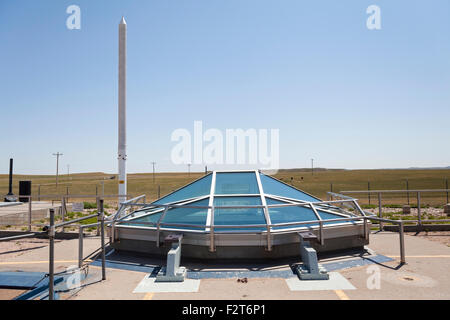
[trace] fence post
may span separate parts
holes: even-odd
[[[446,204],[450,203],[449,202],[449,198],[448,187],[448,179],[446,179],[446,191],[447,189],[446,194]]]
[[[78,256],[79,254],[78,263],[78,267],[81,268],[83,263],[83,230],[84,230],[83,226],[80,225],[79,228],[79,249]]]
[[[382,216],[382,207],[381,192],[378,192],[378,201],[379,213],[379,217],[380,219],[384,218]],[[379,221],[379,231],[382,231],[383,229],[383,222],[381,221]]]
[[[420,226],[422,225],[421,218],[421,205],[420,192],[417,192],[417,199],[418,215],[418,225]]]
[[[97,195],[96,199],[97,213],[99,214],[100,212],[100,199]],[[97,225],[96,230],[96,236],[99,236],[100,234],[100,229],[99,225]],[[97,218],[97,222],[99,222],[99,216]],[[103,203],[102,204],[103,206]]]
[[[49,241],[49,300],[54,300],[54,239],[55,235],[54,218],[54,210],[52,207],[50,210],[50,226],[48,231]]]
[[[101,229],[101,242],[102,260],[102,280],[106,280],[106,266],[105,253],[104,226],[104,199],[100,199],[99,201],[100,209],[99,214]]]
[[[31,232],[32,218],[32,198],[33,197],[29,196],[28,209],[28,231]]]
[[[401,264],[406,264],[405,254],[404,235],[404,222],[400,220],[399,224],[400,250],[400,260]]]

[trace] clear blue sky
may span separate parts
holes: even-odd
[[[157,171],[181,171],[187,168],[171,164],[170,152],[175,143],[170,140],[171,133],[178,128],[193,130],[193,120],[202,120],[204,128],[280,129],[280,164],[282,168],[309,167],[311,158],[315,158],[315,166],[334,168],[372,168],[450,165],[450,2],[446,0],[421,1],[353,0],[340,1],[260,0],[236,0],[68,1],[0,0],[0,89],[1,123],[0,173],[8,173],[8,157],[14,157],[16,173],[54,173],[55,166],[54,152],[63,152],[59,170],[66,172],[68,163],[72,172],[100,171],[117,173],[117,26],[123,14],[128,23],[128,162],[128,172],[147,172],[151,170],[151,161],[157,161]],[[66,9],[71,3],[81,7],[81,30],[68,30]],[[368,30],[366,8],[373,3],[381,8],[381,30]],[[199,165],[191,170],[202,170]]]

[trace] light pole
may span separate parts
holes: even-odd
[[[151,162],[153,167],[153,183],[155,183],[155,166],[156,162]]]
[[[188,176],[190,176],[190,170],[191,164],[190,163],[186,165],[188,165]]]
[[[58,187],[58,178],[59,162],[59,157],[63,155],[62,153],[57,152],[55,155],[55,153],[52,155],[56,156],[57,160],[56,167],[56,187]]]

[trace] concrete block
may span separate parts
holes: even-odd
[[[403,210],[402,213],[405,214],[409,214],[411,213],[411,209],[410,205],[403,205],[402,210]]]

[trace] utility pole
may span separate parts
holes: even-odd
[[[68,180],[70,180],[70,166],[68,163],[67,168],[67,172]]]
[[[153,167],[153,183],[155,183],[155,166],[156,162],[151,162]]]
[[[311,159],[311,170],[312,176],[314,173],[314,166],[313,165],[314,159]]]
[[[52,155],[56,156],[57,160],[56,169],[56,187],[58,187],[58,178],[59,162],[59,157],[63,155],[62,153],[57,152],[55,155],[55,153]]]

